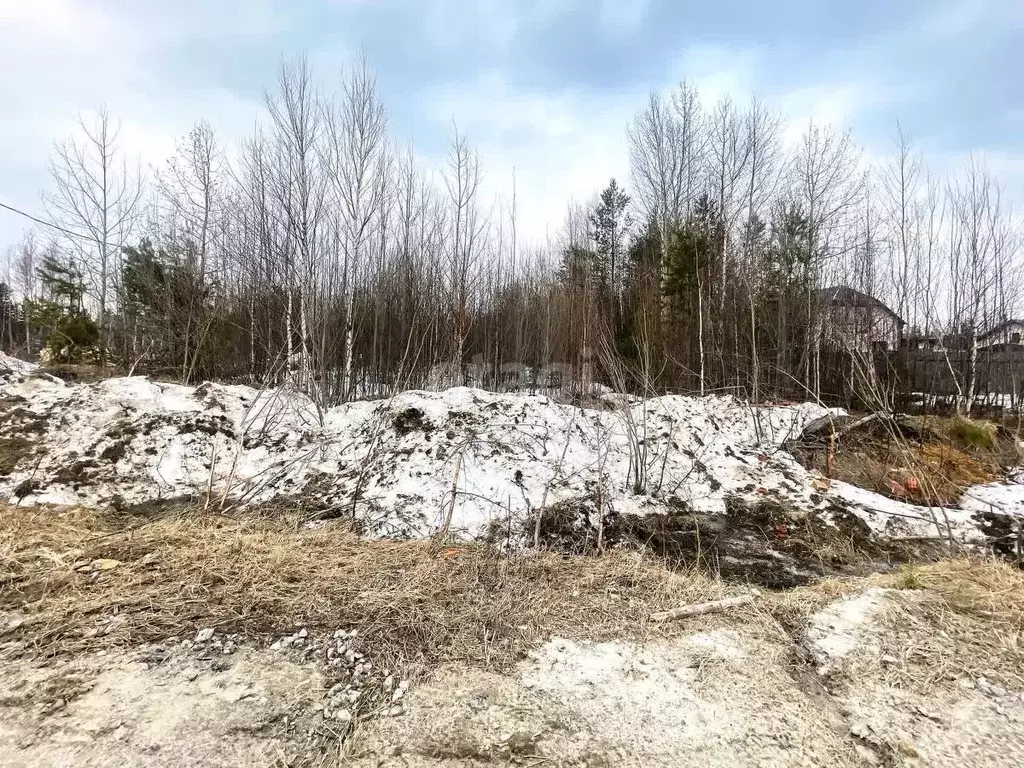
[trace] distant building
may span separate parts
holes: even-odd
[[[947,347],[947,341],[941,334],[934,334],[928,335],[920,332],[916,332],[904,336],[901,340],[902,347],[906,349],[913,350],[941,351]]]
[[[877,298],[848,286],[835,286],[817,290],[817,296],[824,337],[840,344],[849,350],[863,353],[896,349],[900,343],[905,323],[897,314]]]
[[[978,336],[979,348],[1011,348],[1020,347],[1024,338],[1024,319],[1010,319],[996,325]]]

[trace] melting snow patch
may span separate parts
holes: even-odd
[[[0,482],[8,495],[30,478],[34,489],[21,503],[73,499],[82,504],[129,503],[202,494],[210,487],[238,503],[254,503],[306,489],[320,506],[354,506],[369,531],[383,535],[428,535],[447,521],[453,532],[473,535],[485,532],[493,521],[518,525],[538,509],[564,502],[587,503],[600,495],[606,512],[633,513],[664,510],[666,504],[686,504],[703,511],[724,512],[726,496],[779,493],[808,508],[813,490],[808,474],[778,446],[827,410],[811,405],[753,408],[735,398],[665,396],[609,411],[561,405],[544,396],[502,395],[460,387],[441,392],[405,392],[389,400],[351,403],[327,410],[320,419],[309,399],[295,392],[209,384],[196,387],[155,383],[141,377],[110,379],[97,384],[73,385],[45,377],[18,377],[1,385],[3,390],[26,400],[26,407],[46,419],[45,450]]]
[[[462,387],[440,392],[408,391],[386,400],[349,403],[320,412],[311,400],[297,391],[205,383],[197,387],[156,383],[142,377],[116,378],[93,384],[69,384],[22,366],[22,372],[0,377],[0,394],[19,398],[17,405],[34,420],[33,444],[7,477],[0,477],[0,492],[23,503],[126,504],[213,494],[233,505],[261,504],[278,496],[300,494],[308,509],[352,512],[365,531],[376,536],[413,537],[430,535],[445,525],[453,535],[479,536],[500,526],[516,533],[540,510],[562,504],[583,515],[656,513],[683,508],[710,514],[723,513],[731,496],[753,504],[767,499],[794,509],[823,511],[838,503],[886,535],[926,535],[936,529],[929,511],[836,482],[825,494],[815,489],[815,477],[780,447],[816,418],[839,413],[813,404],[752,406],[735,398],[670,396],[622,402],[614,409],[588,409],[561,404],[544,395],[498,394]],[[946,511],[958,539],[978,535],[968,511]],[[0,426],[0,438],[20,438],[19,425],[10,419]]]
[[[35,364],[8,355],[0,351],[0,376],[14,374],[25,374],[34,371],[38,366]]]
[[[840,501],[843,508],[853,512],[870,527],[873,532],[889,538],[922,538],[935,537],[941,539],[948,537],[947,526],[952,529],[953,538],[965,543],[981,543],[985,540],[974,521],[974,513],[968,510],[937,507],[925,507],[907,503],[840,481],[832,481],[828,493],[830,498]]]
[[[960,502],[961,506],[965,509],[980,512],[994,512],[1019,517],[1024,517],[1024,473],[1017,473],[1009,478],[1006,482],[995,482],[974,486],[965,492]]]

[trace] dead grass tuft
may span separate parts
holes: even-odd
[[[1018,685],[1024,684],[1024,607],[1021,601],[1024,590],[1024,572],[1003,561],[958,559],[925,565],[915,569],[912,584],[926,595],[893,619],[892,637],[902,640],[900,649],[905,655],[914,654],[920,662],[916,674],[925,676],[925,682],[983,676]]]
[[[485,546],[455,546],[439,550],[424,542],[367,541],[336,523],[308,530],[294,518],[283,520],[186,517],[151,519],[127,528],[124,519],[87,511],[8,507],[0,514],[0,610],[21,614],[27,620],[14,631],[18,639],[47,654],[189,636],[202,626],[247,633],[293,632],[297,623],[315,629],[359,628],[381,662],[392,665],[464,661],[501,667],[517,659],[529,643],[550,633],[595,639],[644,636],[650,614],[676,605],[723,596],[721,585],[697,573],[672,573],[656,561],[625,551],[587,559],[530,553],[506,557]]]
[[[963,558],[906,566],[895,572],[854,579],[831,579],[768,597],[768,611],[790,631],[802,631],[809,617],[827,604],[875,585],[901,591],[878,634],[881,656],[898,661],[879,667],[879,658],[870,659],[870,670],[892,685],[925,690],[934,685],[983,676],[1010,686],[1024,686],[1024,604],[1019,597],[1024,594],[1024,572],[1000,560]]]
[[[1005,475],[1004,466],[1017,464],[1015,442],[1001,433],[995,424],[958,417],[904,416],[898,424],[876,420],[843,436],[831,463],[824,444],[795,445],[796,454],[805,466],[840,480],[896,498],[925,504],[954,505],[968,486],[995,481]]]

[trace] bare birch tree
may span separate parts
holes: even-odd
[[[848,132],[837,132],[833,127],[818,125],[812,121],[804,134],[793,163],[794,196],[806,217],[808,232],[804,262],[807,291],[805,307],[808,328],[814,328],[817,323],[813,287],[819,285],[823,262],[836,255],[833,248],[847,217],[862,195],[862,177],[857,172],[859,157]],[[816,396],[820,395],[821,330],[814,333],[809,349],[804,351],[803,384]]]
[[[121,127],[105,108],[100,108],[91,121],[80,115],[75,132],[56,144],[49,168],[55,189],[45,199],[52,219],[68,232],[67,247],[75,253],[84,269],[88,287],[95,303],[100,339],[101,364],[106,362],[107,317],[116,283],[121,250],[131,234],[136,221],[143,187],[141,171],[130,166],[121,146]]]
[[[385,197],[388,156],[386,112],[379,98],[376,80],[365,60],[361,60],[343,76],[341,104],[326,117],[327,139],[325,143],[326,164],[338,212],[344,259],[341,278],[344,296],[344,360],[341,385],[342,400],[351,397],[353,384],[354,318],[354,301],[358,271],[366,253],[373,223],[381,214]]]
[[[443,177],[449,210],[448,223],[448,241],[445,246],[447,261],[446,287],[450,307],[453,338],[453,358],[458,383],[464,384],[465,347],[472,320],[470,309],[473,272],[476,268],[485,222],[479,213],[477,197],[482,177],[478,154],[471,149],[465,136],[454,126],[450,141],[447,166]]]
[[[322,162],[325,125],[323,111],[308,62],[303,58],[281,68],[279,79],[279,95],[266,97],[266,105],[273,121],[274,185],[275,202],[285,224],[287,237],[282,255],[287,277],[287,310],[285,319],[289,369],[297,367],[295,373],[300,386],[310,385],[312,336],[310,326],[310,310],[321,266],[328,178]],[[297,312],[299,322],[298,349],[293,351],[294,316]]]

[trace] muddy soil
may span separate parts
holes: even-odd
[[[622,547],[647,551],[677,569],[697,568],[729,583],[751,584],[772,589],[785,589],[809,584],[824,577],[884,572],[900,564],[942,556],[948,552],[943,543],[910,542],[876,536],[859,516],[835,503],[825,510],[805,512],[769,499],[751,504],[735,496],[727,499],[725,514],[708,514],[677,503],[661,515],[606,515],[600,535],[603,548]],[[596,550],[599,532],[592,520],[597,516],[586,505],[575,504],[552,508],[544,513],[539,539],[550,548],[575,554]]]

